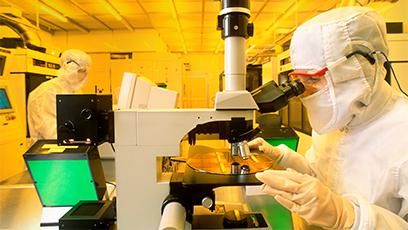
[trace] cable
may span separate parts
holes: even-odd
[[[393,68],[390,61],[389,60],[386,54],[382,51],[374,51],[369,54],[376,54],[380,53],[381,54],[385,57],[386,61],[388,64],[391,70],[392,74],[393,75],[399,89],[407,98],[408,96],[408,94],[404,91],[400,85],[400,84],[397,78]]]
[[[112,143],[110,143],[110,144],[112,148],[113,152],[116,152],[114,147]]]

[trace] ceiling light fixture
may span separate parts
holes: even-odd
[[[105,9],[109,11],[109,12],[116,20],[121,21],[123,19],[121,15],[118,12],[111,4],[111,3],[106,0],[102,0],[100,1],[105,8]]]
[[[49,6],[43,2],[42,1],[38,1],[39,7],[41,10],[47,13],[57,19],[64,22],[68,22],[68,18],[66,17],[62,14],[53,8]]]
[[[100,1],[105,8],[107,10],[108,10],[111,15],[117,20],[121,22],[122,22],[123,25],[125,25],[125,27],[131,31],[133,31],[134,30],[132,26],[123,18],[115,7],[107,0],[102,0]]]
[[[261,39],[261,44],[269,43],[268,40],[268,39],[274,35],[276,29],[279,28],[283,21],[290,16],[297,12],[298,9],[302,7],[306,2],[306,0],[294,0],[290,5],[283,13],[279,15],[275,21],[269,26],[263,35],[263,39]]]
[[[174,0],[171,0],[170,7],[171,5],[171,11],[172,15],[176,22],[178,32],[182,41],[183,49],[183,51],[186,55],[187,53],[187,49],[185,40],[181,27],[180,21],[178,17],[178,15],[176,9]]]
[[[72,24],[78,29],[83,32],[88,33],[90,32],[90,30],[86,28],[77,22],[69,18],[68,17],[68,21]]]

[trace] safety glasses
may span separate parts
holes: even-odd
[[[329,68],[325,67],[319,70],[295,70],[290,73],[289,74],[290,77],[298,77],[296,76],[310,77],[319,78],[325,75],[325,73],[329,70],[327,69]]]
[[[315,93],[327,85],[327,81],[325,77],[326,72],[331,68],[345,61],[354,55],[360,55],[367,59],[367,60],[372,66],[375,62],[375,58],[373,56],[373,52],[369,52],[369,53],[358,50],[356,50],[340,58],[334,62],[325,67],[316,70],[300,69],[295,70],[288,74],[291,80],[297,80],[297,79],[301,81],[305,87],[305,91],[301,96],[304,97]]]
[[[304,86],[305,87],[305,91],[301,96],[301,97],[305,97],[311,95],[315,93],[326,86],[327,85],[327,81],[324,77],[325,74],[328,70],[327,66],[323,68],[318,70],[305,70],[301,69],[295,70],[290,73],[289,74],[290,80],[300,80]]]

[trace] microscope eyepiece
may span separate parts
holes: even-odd
[[[292,98],[293,96],[297,96],[303,93],[305,90],[304,86],[299,79],[297,79],[293,81],[289,81],[285,83],[284,83],[280,86],[279,86],[284,92],[288,99]]]
[[[301,95],[305,90],[304,85],[298,80],[293,81],[289,81],[280,85],[276,84],[276,82],[272,80],[251,92],[252,95],[259,108],[261,113],[273,112],[277,111],[287,105],[290,99],[295,96]]]

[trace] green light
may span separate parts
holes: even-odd
[[[93,181],[89,165],[87,160],[28,160],[27,163],[40,198],[44,206],[70,206],[74,205],[81,200],[98,200],[95,183]]]
[[[297,150],[298,140],[297,138],[289,138],[275,139],[271,139],[265,138],[266,141],[270,144],[274,146],[277,146],[281,144],[284,144],[291,149],[295,151]]]

